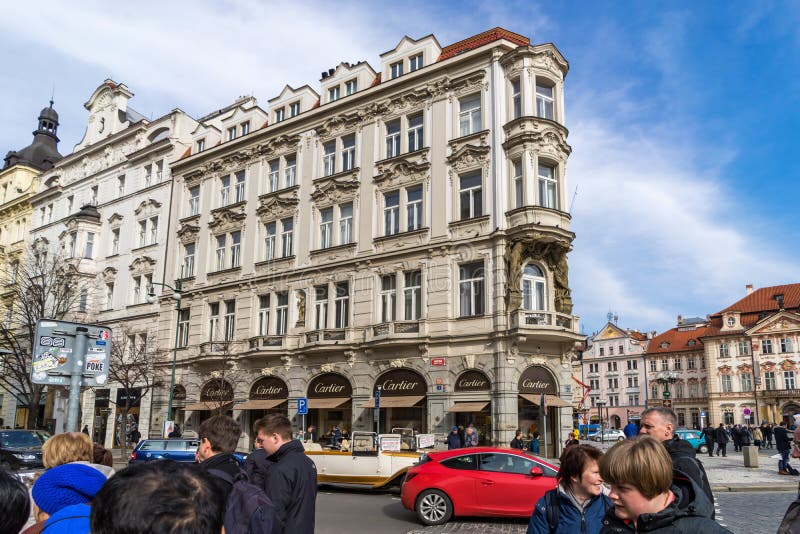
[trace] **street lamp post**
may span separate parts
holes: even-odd
[[[598,408],[599,424],[600,440],[602,445],[604,442],[604,434],[602,413],[602,409],[606,404],[607,401],[603,399],[599,399],[595,402]]]
[[[656,381],[660,384],[664,385],[664,389],[663,396],[662,406],[671,409],[671,394],[669,390],[669,384],[674,384],[677,380],[677,372],[673,371],[663,371],[660,372]]]
[[[179,343],[180,325],[181,301],[182,296],[181,291],[181,281],[176,279],[174,287],[163,283],[153,282],[147,297],[148,302],[155,303],[158,299],[153,290],[152,286],[156,285],[168,288],[172,291],[172,297],[176,302],[176,312],[175,335],[173,350],[173,356],[171,370],[171,376],[169,389],[167,421],[172,421],[172,412],[174,391],[177,357],[177,351]]]

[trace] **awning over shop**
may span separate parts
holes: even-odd
[[[390,408],[413,407],[424,399],[424,396],[388,396],[380,398],[380,408]],[[373,397],[360,406],[363,408],[375,408],[375,399]]]
[[[347,398],[308,398],[308,409],[322,409],[337,408],[350,401],[351,400],[348,396]]]
[[[270,409],[274,408],[279,405],[287,402],[287,399],[263,399],[261,400],[249,400],[235,405],[234,409],[240,410],[257,409]]]
[[[228,402],[221,404],[219,402],[211,401],[202,402],[189,404],[183,407],[184,410],[191,411],[208,411],[212,410],[225,409],[229,408],[232,403]]]
[[[457,402],[447,411],[450,413],[461,413],[480,412],[484,410],[489,403],[489,401],[479,401],[477,402]]]
[[[546,406],[551,407],[566,407],[571,406],[571,403],[560,398],[554,395],[548,394],[544,396],[545,398],[545,402]],[[540,401],[540,395],[532,394],[520,394],[519,396],[539,407]]]

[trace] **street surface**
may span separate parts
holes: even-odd
[[[399,498],[399,491],[374,493],[368,490],[359,490],[330,486],[321,486],[317,499],[316,534],[338,534],[344,532],[355,534],[369,533],[392,534],[433,534],[458,532],[492,534],[524,534],[528,520],[488,520],[484,518],[465,519],[461,518],[438,527],[426,527],[419,523],[415,514],[403,508]],[[716,492],[717,520],[736,534],[774,534],[788,506],[796,497],[796,492]]]

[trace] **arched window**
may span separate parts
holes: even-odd
[[[522,289],[523,293],[523,306],[525,310],[546,310],[546,301],[545,280],[544,275],[539,267],[530,264],[525,266],[523,273],[523,285]]]

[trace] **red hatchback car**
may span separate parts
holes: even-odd
[[[537,501],[549,490],[557,486],[556,477],[559,468],[537,457],[519,450],[487,447],[474,447],[429,453],[408,470],[401,491],[401,499],[404,507],[416,512],[421,521],[427,525],[437,525],[445,523],[454,516],[530,517]]]

